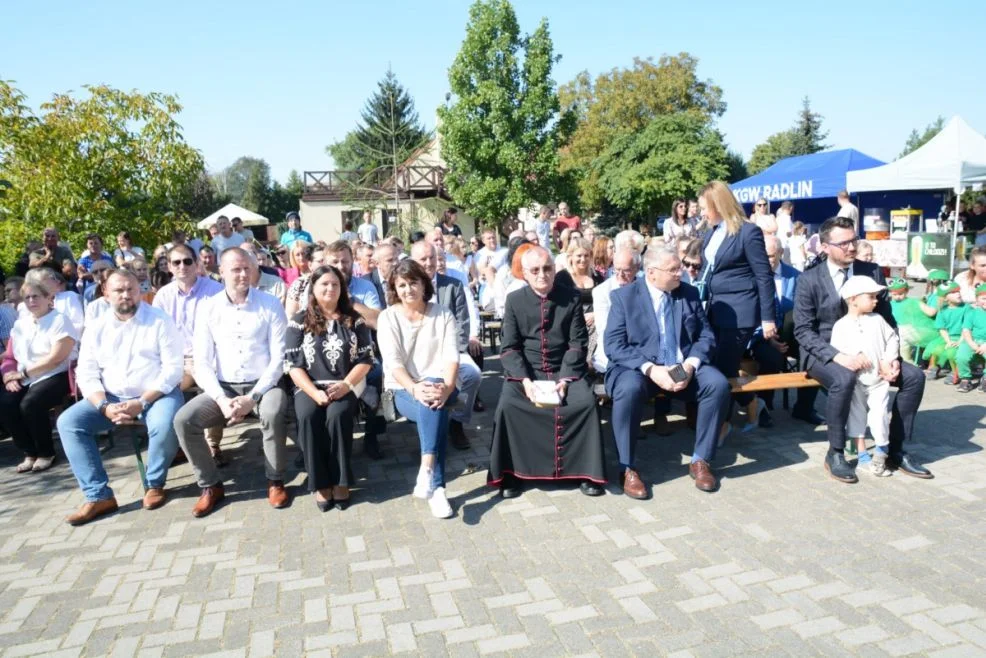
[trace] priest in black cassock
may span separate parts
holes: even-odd
[[[594,395],[587,377],[587,330],[578,291],[554,285],[554,266],[550,253],[538,246],[522,256],[523,276],[529,285],[508,295],[504,312],[501,357],[504,373],[504,384],[495,415],[488,482],[499,487],[504,498],[520,496],[522,480],[579,480],[582,493],[591,496],[602,495],[605,478],[603,439]],[[535,407],[534,381],[553,381],[561,399],[561,405],[550,407]]]

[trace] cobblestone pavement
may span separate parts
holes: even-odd
[[[169,504],[154,512],[139,509],[140,485],[129,448],[120,440],[106,460],[122,511],[85,527],[71,529],[62,519],[83,500],[64,460],[46,474],[16,476],[12,469],[19,459],[9,439],[0,443],[0,651],[2,655],[251,656],[416,654],[466,656],[505,653],[518,656],[601,655],[986,655],[986,517],[986,468],[983,393],[959,394],[937,382],[929,384],[912,449],[935,471],[936,480],[862,477],[855,487],[833,482],[823,473],[824,435],[776,411],[777,428],[730,440],[715,465],[724,482],[718,494],[701,494],[687,477],[688,431],[665,438],[649,435],[640,448],[644,478],[655,483],[652,501],[633,501],[611,486],[603,498],[587,498],[571,487],[530,488],[519,500],[503,501],[484,486],[491,411],[478,415],[473,450],[449,455],[449,491],[457,517],[446,521],[430,518],[426,504],[409,496],[417,466],[417,438],[405,424],[396,425],[383,443],[388,457],[380,463],[357,457],[354,466],[361,485],[349,510],[318,513],[301,475],[292,467],[294,503],[286,510],[272,510],[266,502],[258,429],[227,433],[227,502],[206,520],[189,514],[197,493],[188,465],[171,470]],[[500,383],[494,376],[484,381],[484,399],[492,407]]]

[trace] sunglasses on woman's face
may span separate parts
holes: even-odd
[[[701,263],[687,260],[684,260],[683,263],[684,267],[688,269],[698,269],[701,267]]]
[[[766,203],[757,203],[756,206],[759,207],[765,207],[766,205]]]

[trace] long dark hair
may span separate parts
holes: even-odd
[[[674,223],[680,225],[687,223],[688,216],[687,213],[687,203],[682,197],[674,200],[671,209],[671,217]],[[684,205],[684,210],[680,217],[677,211],[679,205]]]
[[[304,331],[317,336],[326,333],[327,320],[314,295],[314,288],[319,279],[326,274],[333,274],[340,283],[340,292],[336,310],[340,315],[340,321],[347,327],[352,327],[354,322],[360,317],[353,307],[343,275],[337,268],[329,265],[323,265],[310,274],[308,289],[308,303],[304,320]]]

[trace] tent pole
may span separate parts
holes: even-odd
[[[949,276],[950,280],[954,278],[957,240],[957,229],[959,222],[959,201],[961,193],[961,178],[955,188],[955,210],[954,208],[955,217],[952,228],[951,247],[951,254]]]

